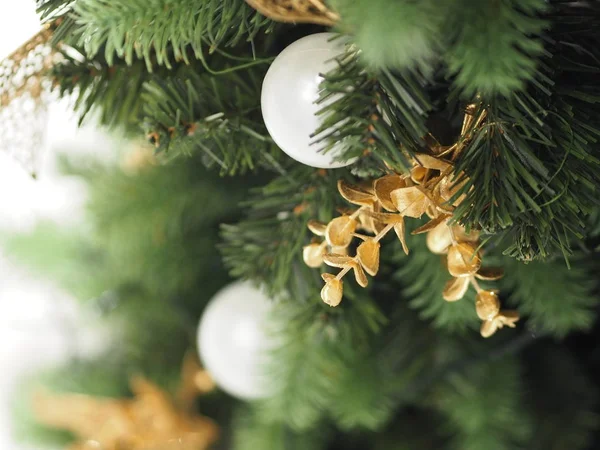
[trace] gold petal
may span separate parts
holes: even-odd
[[[455,225],[451,228],[456,240],[462,242],[479,242],[479,232],[476,230],[471,230],[467,233],[465,228],[460,225]]]
[[[326,239],[329,245],[333,247],[345,247],[350,244],[357,226],[357,221],[349,216],[344,215],[336,218],[329,222],[326,229]]]
[[[320,267],[323,262],[323,254],[325,249],[321,244],[317,243],[313,243],[308,245],[303,248],[303,258],[306,265],[312,268]]]
[[[356,281],[362,288],[367,287],[368,283],[368,280],[362,266],[357,264],[353,268]]]
[[[330,306],[334,307],[339,305],[342,299],[343,295],[343,282],[334,277],[333,277],[324,285],[321,291],[321,297],[324,302]]]
[[[425,213],[430,219],[434,219],[435,218],[439,215],[438,211],[438,207],[436,207],[436,205],[431,202],[430,203],[425,212]],[[447,211],[450,212],[452,211]]]
[[[487,267],[489,268],[482,268],[474,275],[479,279],[492,281],[501,279],[504,275],[504,270],[501,268]]]
[[[406,242],[405,231],[405,224],[402,216],[399,216],[403,219],[395,224],[394,225],[394,230],[400,241],[404,252],[407,256],[409,253],[409,249]]]
[[[414,230],[411,234],[415,235],[420,234],[431,231],[443,222],[444,222],[451,216],[446,214],[442,214],[428,222],[422,226]]]
[[[373,205],[377,200],[374,194],[365,191],[356,186],[349,185],[344,180],[338,180],[338,190],[343,198],[352,203],[358,205]]]
[[[442,254],[446,252],[448,248],[452,243],[452,237],[450,229],[446,223],[441,223],[432,230],[428,232],[426,239],[427,246],[430,251],[435,254]]]
[[[476,297],[476,311],[478,316],[481,320],[488,321],[493,319],[497,316],[500,311],[500,302],[498,297],[494,292],[484,290],[479,292]]]
[[[308,229],[314,234],[318,236],[324,236],[326,232],[326,229],[327,225],[323,223],[319,222],[315,220],[310,220],[307,224]]]
[[[332,254],[341,255],[343,256],[348,255],[348,248],[346,247],[330,247],[331,251],[330,251]]]
[[[460,175],[455,178],[451,174],[443,179],[440,183],[440,192],[441,196],[445,201],[449,201],[468,181],[466,178],[458,183],[455,182],[460,178]],[[466,195],[462,194],[453,202],[452,206],[457,206],[465,199]]]
[[[375,242],[372,238],[364,242],[358,246],[357,250],[357,254],[358,260],[362,266],[369,275],[374,276],[377,274],[379,268],[380,248],[380,242]]]
[[[340,268],[344,268],[348,266],[352,266],[355,262],[353,258],[349,256],[342,255],[336,254],[324,254],[323,257],[323,261],[328,265],[334,267]]]
[[[391,213],[387,213],[369,212],[369,213],[375,220],[384,224],[394,224],[405,221],[402,215],[397,213],[395,214]]]
[[[496,320],[502,325],[498,327],[506,326],[512,328],[516,327],[515,323],[520,319],[518,312],[513,310],[501,310],[496,319]]]
[[[393,190],[390,195],[393,203],[397,210],[404,216],[419,218],[426,212],[431,203],[431,201],[420,186],[413,186]]]
[[[446,283],[443,293],[444,300],[451,302],[459,300],[463,298],[467,291],[470,283],[469,277],[462,277],[460,278],[453,278]]]
[[[487,338],[491,336],[496,332],[498,328],[498,323],[494,320],[490,320],[488,321],[484,321],[481,326],[480,333],[482,337]]]
[[[475,247],[469,243],[462,242],[449,247],[447,260],[448,262],[448,270],[451,275],[455,277],[464,277],[473,275],[481,268],[481,259]]]
[[[390,195],[392,191],[406,186],[406,180],[402,177],[398,175],[388,175],[376,180],[374,184],[375,194],[381,205],[388,211],[396,211],[396,208],[391,199]]]
[[[410,173],[411,177],[412,180],[417,184],[421,184],[428,172],[427,168],[421,166],[417,166],[412,169]]]
[[[430,155],[424,154],[415,154],[414,159],[418,165],[428,169],[438,170],[442,172],[446,170],[451,167],[451,164],[439,158]]]
[[[375,218],[371,213],[380,213],[382,209],[382,205],[378,202],[373,205],[373,206],[370,211],[367,211],[366,215],[370,215],[371,220],[370,223],[372,223],[373,231],[376,235],[384,229],[386,224],[376,219]]]
[[[334,275],[330,273],[322,273],[321,275],[322,279],[326,282],[328,282],[333,279],[336,278],[335,275]]]

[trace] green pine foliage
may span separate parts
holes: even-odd
[[[390,263],[396,268],[393,274],[393,278],[400,287],[402,297],[408,301],[411,307],[418,310],[421,317],[431,322],[434,327],[451,332],[458,332],[477,329],[480,325],[480,321],[474,311],[474,291],[470,289],[463,300],[456,302],[445,302],[442,297],[442,292],[446,283],[450,277],[445,267],[441,256],[432,253],[426,248],[424,236],[415,236],[407,240],[410,251],[408,255],[404,254],[400,245],[396,245]]]
[[[266,285],[272,295],[276,295],[288,290],[294,294],[292,298],[299,301],[315,295],[315,289],[320,283],[318,274],[306,267],[302,260],[302,248],[308,238],[309,232],[306,227],[306,222],[312,218],[326,221],[331,219],[339,200],[331,197],[330,192],[335,189],[337,178],[348,172],[341,170],[324,173],[308,167],[296,167],[285,171],[265,186],[254,190],[251,196],[241,207],[247,217],[234,224],[223,224],[222,229],[223,244],[221,248],[224,262],[230,269],[232,276],[257,280]]]
[[[548,24],[539,15],[549,8],[546,0],[507,0],[503,1],[485,0],[475,2],[463,0],[454,3],[452,19],[447,24],[445,31],[450,35],[450,42],[443,58],[448,67],[448,73],[455,75],[455,83],[467,96],[496,94],[501,95],[508,95],[525,87],[525,83],[535,78],[538,63],[537,58],[544,53],[544,46],[539,36]]]
[[[462,371],[451,374],[437,389],[433,395],[432,401],[447,418],[447,432],[452,435],[450,448],[465,450],[477,450],[482,449],[499,450],[519,448],[527,442],[531,433],[531,419],[523,408],[521,402],[521,394],[524,388],[521,378],[521,369],[518,359],[510,357],[491,362],[471,365]]]
[[[517,1],[513,0],[485,0],[474,2],[468,0],[428,1],[415,2],[403,0],[392,3],[386,0],[367,1],[333,0],[330,4],[342,15],[339,29],[352,35],[355,41],[362,51],[367,65],[377,69],[418,69],[430,74],[440,65],[446,65],[445,71],[454,77],[454,84],[469,96],[480,94],[492,95],[496,94],[505,95],[524,88],[526,82],[530,81],[536,76],[537,58],[545,52],[540,35],[548,24],[539,15],[549,9],[547,2],[540,0]]]
[[[529,316],[529,325],[534,333],[550,334],[560,338],[571,332],[589,330],[595,320],[595,308],[599,301],[595,276],[597,270],[596,263],[589,258],[579,255],[572,259],[570,268],[566,266],[562,260],[556,260],[546,263],[534,262],[527,264],[521,264],[515,261],[506,261],[506,275],[502,282],[503,287],[508,296],[509,303],[516,308],[524,315]]]
[[[428,0],[417,2],[402,0],[391,8],[388,0],[331,0],[331,5],[342,17],[340,29],[353,35],[362,51],[368,64],[376,68],[404,68],[431,64],[440,50],[440,40],[449,9],[447,3],[442,4],[434,0]]]
[[[256,412],[249,410],[240,412],[234,423],[235,433],[232,448],[235,450],[252,450],[256,449],[273,450],[285,449],[288,450],[318,450],[326,448],[327,440],[326,431],[306,432],[298,433],[281,423],[271,422],[263,422],[256,419]]]
[[[401,171],[406,170],[407,164],[406,154],[397,150],[401,147],[411,154],[417,152],[424,143],[423,136],[428,133],[424,118],[433,107],[424,86],[427,82],[414,73],[393,73],[384,69],[376,75],[365,70],[362,55],[350,46],[346,52],[338,58],[338,66],[324,76],[321,93],[317,103],[325,105],[319,113],[323,118],[322,126],[315,131],[315,144],[322,144],[323,151],[328,151],[335,147],[343,159],[361,158],[354,171],[358,173],[365,170],[369,175],[386,170],[386,166]]]
[[[597,346],[599,208],[600,172],[600,8],[596,3],[565,0],[421,0],[332,0],[327,4],[341,16],[334,29],[349,43],[336,68],[323,76],[318,100],[322,125],[312,136],[321,151],[341,150],[340,159],[358,158],[356,162],[342,169],[319,170],[296,163],[279,150],[267,133],[260,109],[261,83],[272,59],[291,42],[325,27],[274,23],[241,0],[37,0],[43,20],[61,19],[53,39],[63,43],[64,60],[50,71],[60,96],[73,95],[81,120],[95,117],[103,125],[152,142],[158,163],[131,167],[72,159],[63,163],[65,173],[83,178],[89,189],[86,226],[65,231],[45,222],[30,233],[3,239],[7,255],[52,279],[95,310],[114,331],[104,354],[60,368],[45,380],[56,389],[117,396],[126,394],[129,374],[142,373],[172,388],[183,353],[194,345],[195,328],[208,300],[234,277],[262,284],[277,305],[268,327],[275,345],[265,373],[273,389],[271,397],[242,407],[221,391],[201,401],[201,409],[220,422],[224,436],[219,448],[251,449],[438,450],[588,450],[598,429],[598,377]],[[461,152],[452,156],[461,201],[452,220],[482,232],[484,264],[504,267],[504,280],[480,284],[486,289],[499,288],[502,308],[516,308],[522,316],[515,330],[502,330],[488,340],[479,338],[474,289],[458,302],[444,302],[441,293],[449,277],[441,256],[428,251],[424,236],[408,236],[408,256],[394,236],[383,239],[379,272],[363,290],[349,277],[344,279],[344,301],[334,309],[320,301],[321,273],[304,265],[301,248],[316,238],[305,227],[310,219],[326,222],[350,207],[337,193],[337,180],[359,183],[393,172],[405,173],[415,153],[440,151],[458,141]],[[460,135],[465,110],[482,120]],[[419,224],[407,219],[408,233]]]
[[[81,0],[74,3],[73,12],[77,29],[74,34],[81,36],[77,43],[85,48],[86,54],[91,57],[103,52],[108,63],[112,64],[116,57],[123,59],[130,65],[135,59],[143,59],[150,71],[154,65],[171,66],[172,61],[188,61],[188,47],[192,50],[197,58],[207,48],[213,51],[218,47],[235,45],[241,41],[251,41],[259,31],[268,32],[273,23],[239,0],[205,0],[192,2],[179,0]]]

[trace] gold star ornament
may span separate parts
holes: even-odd
[[[209,418],[191,412],[193,401],[198,395],[215,386],[205,371],[201,370],[195,358],[188,354],[183,364],[182,381],[177,395],[173,397],[156,385],[142,377],[131,378],[131,388],[134,398],[115,399],[73,394],[53,394],[45,392],[38,393],[34,400],[34,411],[38,420],[48,426],[69,431],[76,437],[77,441],[70,446],[68,450],[206,450],[218,439],[219,430],[216,424]]]

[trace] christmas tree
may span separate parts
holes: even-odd
[[[65,231],[42,223],[33,233],[14,237],[6,244],[9,253],[103,311],[105,320],[118,323],[119,334],[102,355],[78,361],[45,375],[47,388],[64,394],[45,394],[33,403],[39,426],[31,429],[47,440],[58,436],[41,425],[73,432],[71,448],[135,449],[334,449],[586,450],[598,445],[598,329],[594,327],[600,298],[598,276],[600,219],[600,3],[594,1],[530,0],[328,0],[38,0],[39,12],[51,31],[52,46],[61,56],[44,74],[61,96],[72,96],[82,121],[92,118],[139,143],[120,166],[70,158],[62,162],[66,173],[82,177],[91,188],[88,203],[89,229]],[[261,373],[261,390],[246,365],[245,345],[257,335],[243,335],[238,355],[219,345],[240,333],[232,318],[259,316],[258,296],[268,297],[264,358],[250,363]],[[204,316],[199,333],[200,355],[219,388],[194,403],[195,393],[206,391],[206,374],[189,362],[199,320]],[[208,301],[235,297],[220,313]],[[222,291],[233,280],[247,280],[248,284]]]

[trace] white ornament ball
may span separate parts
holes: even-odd
[[[197,335],[200,357],[206,370],[210,373],[218,386],[231,395],[246,400],[262,399],[270,394],[264,375],[264,366],[268,359],[268,351],[273,345],[266,333],[265,328],[273,302],[261,291],[248,282],[238,280],[219,291],[207,305],[200,322]]]
[[[293,43],[283,50],[272,63],[263,81],[261,99],[263,119],[269,132],[274,141],[287,155],[306,165],[319,168],[339,168],[353,163],[355,159],[344,161],[333,161],[339,154],[335,147],[326,153],[319,151],[322,146],[318,144],[310,145],[315,140],[309,136],[321,125],[321,118],[314,114],[325,105],[317,105],[319,86],[322,79],[320,75],[336,67],[335,58],[344,52],[344,44],[342,39],[329,40],[337,35],[333,33],[319,33],[304,37]]]

